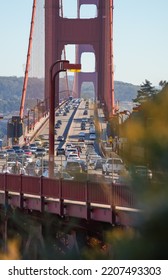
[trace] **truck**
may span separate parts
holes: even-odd
[[[121,158],[117,157],[118,158],[107,158],[105,162],[104,164],[103,162],[102,169],[102,174],[107,175],[115,173],[120,174],[125,170],[125,166]]]

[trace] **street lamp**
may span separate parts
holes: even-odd
[[[54,141],[55,136],[54,134],[55,114],[55,79],[57,75],[61,72],[64,72],[68,70],[76,72],[81,70],[81,64],[70,64],[68,60],[58,60],[51,65],[50,70],[50,83],[49,102],[49,147],[49,177],[53,177],[54,173],[54,159],[55,151],[54,153],[55,148]],[[59,69],[53,74],[53,70],[56,65],[59,65]],[[57,95],[57,101],[56,106],[59,106],[59,100]]]

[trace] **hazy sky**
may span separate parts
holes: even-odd
[[[168,0],[114,0],[114,54],[115,76],[115,80],[122,81],[139,85],[147,79],[151,81],[153,85],[158,85],[160,80],[168,80],[168,54],[168,38],[167,34],[168,24]],[[29,34],[33,0],[0,0],[0,76],[24,76],[24,67],[26,60]],[[75,5],[76,0],[64,0],[66,3],[68,12],[75,11]]]

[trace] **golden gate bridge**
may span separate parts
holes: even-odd
[[[54,89],[57,99],[52,103],[53,109],[60,104],[61,92],[66,93],[66,97],[73,93],[80,97],[83,82],[92,82],[94,87],[95,97],[99,102],[104,104],[104,112],[107,118],[112,118],[115,114],[114,94],[113,45],[113,0],[77,0],[77,18],[73,19],[65,18],[63,12],[63,1],[59,0],[34,0],[33,4],[26,64],[20,108],[20,112],[18,116],[13,116],[11,120],[8,124],[8,137],[12,144],[20,143],[23,139],[27,130],[31,126],[27,124],[27,118],[30,122],[30,114],[33,114],[32,123],[33,127],[49,110],[50,94],[51,88],[50,69],[55,63],[67,60],[66,53],[66,45],[71,44],[75,45],[75,64],[80,64],[82,53],[92,52],[95,56],[95,72],[77,72],[74,74],[73,85],[70,89],[66,70],[62,84],[60,82],[60,77],[53,75],[54,79]],[[88,225],[91,221],[109,223],[107,224],[114,225],[119,214],[121,223],[125,225],[130,223],[128,212],[136,213],[136,205],[134,197],[131,190],[125,186],[116,185],[112,185],[106,193],[104,185],[97,183],[66,182],[49,178],[37,178],[29,176],[6,174],[0,174],[0,201],[1,205],[5,205],[4,216],[5,214],[5,228],[7,221],[7,207],[18,208],[23,213],[27,212],[33,216],[39,215],[40,219],[44,218],[46,212],[57,215],[64,219],[68,217],[73,217],[87,221]],[[80,19],[80,9],[82,5],[95,5],[97,9],[97,14],[94,18]],[[41,88],[45,90],[38,96],[35,88],[32,93],[30,88],[33,78],[39,79],[45,85]],[[57,71],[61,71],[58,67]]]

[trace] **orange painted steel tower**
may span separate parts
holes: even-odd
[[[92,81],[94,86],[97,100],[104,103],[106,111],[109,117],[113,116],[115,104],[114,103],[114,78],[113,55],[113,0],[77,0],[77,13],[78,17],[74,19],[62,17],[60,11],[60,0],[46,0],[45,3],[45,99],[47,100],[49,96],[50,83],[49,72],[50,66],[56,61],[61,59],[61,55],[65,45],[71,44],[76,45],[76,63],[81,63],[81,56],[83,52],[93,52],[95,55],[95,72],[91,73],[87,73],[81,72],[76,74],[75,81],[75,91],[80,97],[81,86],[83,82]],[[90,4],[97,6],[97,17],[86,19],[79,19],[81,5],[92,5]],[[56,86],[55,90],[57,98],[57,103],[58,105],[59,77],[56,77]]]

